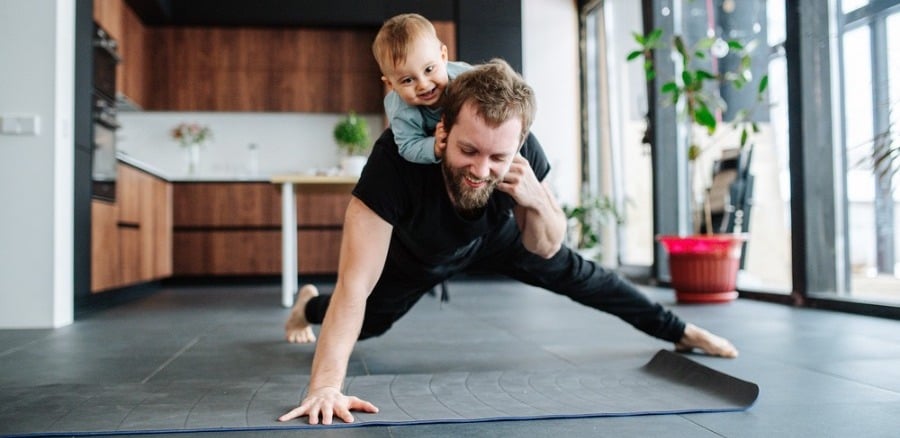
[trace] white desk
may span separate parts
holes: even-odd
[[[293,304],[294,296],[298,288],[297,217],[296,204],[294,194],[294,184],[347,186],[348,190],[357,183],[358,176],[316,176],[292,174],[274,175],[269,182],[282,185],[282,306],[290,308]]]

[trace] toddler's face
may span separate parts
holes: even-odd
[[[441,44],[436,38],[419,38],[410,46],[405,62],[395,66],[393,70],[385,73],[382,80],[391,88],[408,104],[412,106],[423,106],[432,107],[436,106],[448,82],[448,75],[446,69],[446,65],[448,58],[446,45]]]

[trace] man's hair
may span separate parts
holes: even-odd
[[[495,58],[489,62],[475,67],[459,75],[448,84],[444,92],[442,103],[444,127],[447,132],[453,127],[460,111],[467,102],[474,104],[476,112],[489,126],[496,127],[515,117],[521,118],[522,126],[520,137],[520,145],[524,142],[535,116],[536,106],[533,89],[502,59]]]
[[[409,48],[414,40],[423,37],[432,37],[439,42],[435,29],[431,22],[419,14],[409,13],[395,16],[385,21],[375,38],[372,46],[373,54],[382,72],[386,74],[398,65],[406,61]]]

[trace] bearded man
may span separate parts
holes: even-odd
[[[541,147],[529,131],[535,112],[534,91],[504,61],[495,60],[459,75],[445,90],[443,119],[435,133],[444,154],[441,164],[414,164],[401,157],[389,128],[378,139],[352,197],[346,214],[337,281],[332,296],[321,295],[310,285],[302,287],[285,327],[289,342],[311,342],[316,339],[309,324],[322,324],[312,367],[308,393],[299,406],[279,418],[282,422],[307,415],[310,424],[331,424],[334,415],[346,422],[353,422],[352,410],[378,412],[372,403],[341,393],[349,358],[356,341],[383,334],[428,291],[450,276],[473,268],[502,275],[567,296],[578,303],[616,315],[645,333],[675,343],[679,350],[696,348],[715,356],[736,357],[737,351],[730,342],[682,320],[656,303],[650,301],[627,281],[562,245],[567,220],[544,180],[551,169]]]

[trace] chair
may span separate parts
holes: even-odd
[[[752,203],[752,197],[754,177],[750,172],[750,165],[752,157],[752,147],[727,149],[723,151],[721,158],[714,163],[712,181],[706,195],[709,205],[710,214],[708,220],[706,214],[702,215],[699,232],[704,234],[708,228],[715,233],[740,233],[749,231],[749,220]],[[742,254],[741,268],[744,264],[744,258]],[[746,255],[746,250],[741,253]]]

